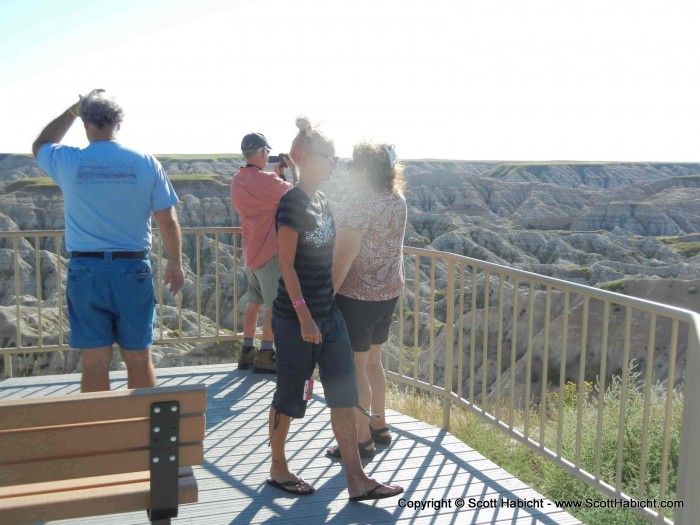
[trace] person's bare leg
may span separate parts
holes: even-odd
[[[88,392],[107,391],[111,390],[109,378],[109,372],[112,356],[112,345],[109,346],[82,350],[83,371],[81,379],[81,392]]]
[[[372,426],[377,429],[386,427],[385,409],[386,395],[386,381],[385,372],[381,360],[381,344],[377,345],[371,345],[369,352],[366,370],[371,392],[371,402],[370,406],[373,414],[380,417],[372,417]]]
[[[156,378],[155,369],[151,357],[150,348],[143,350],[129,350],[121,349],[121,355],[127,367],[128,381],[128,389],[138,388],[155,387],[157,383]]]
[[[348,487],[349,497],[356,497],[371,491],[376,495],[382,495],[386,494],[397,495],[403,491],[402,487],[382,484],[367,476],[362,467],[357,444],[357,431],[353,412],[358,409],[354,408],[331,408],[331,422],[333,431],[341,451]]]
[[[243,328],[243,336],[246,338],[255,338],[257,326],[257,320],[261,304],[251,303],[247,303],[242,316]]]
[[[271,323],[272,309],[267,307],[264,317],[263,324],[263,328],[262,341],[273,342],[274,340],[274,335],[272,329]]]
[[[359,405],[364,409],[369,411],[371,406],[372,396],[371,384],[368,377],[367,370],[369,352],[354,352],[354,357],[356,377],[359,397]],[[358,439],[358,443],[363,443],[370,440],[371,436],[368,424],[368,418],[359,410],[354,410]]]
[[[286,441],[290,426],[291,418],[279,412],[275,409],[271,408],[269,414],[269,429],[271,453],[272,454],[270,470],[270,478],[279,483],[283,483],[289,481],[299,481],[301,478],[290,470],[288,466],[285,449]],[[314,490],[309,484],[307,488],[299,487],[298,492],[306,492]],[[277,425],[275,429],[275,420],[277,417]]]

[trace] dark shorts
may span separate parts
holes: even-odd
[[[294,418],[304,417],[307,401],[303,399],[305,381],[312,377],[315,366],[319,364],[319,375],[324,388],[327,405],[332,408],[348,408],[357,406],[359,401],[354,366],[354,358],[345,323],[340,312],[337,310],[331,315],[315,320],[322,337],[322,342],[316,345],[302,340],[300,324],[297,319],[284,319],[273,314],[272,321],[276,349],[277,383],[272,403],[272,407],[281,413]]]
[[[352,348],[354,352],[367,352],[371,346],[385,343],[388,339],[393,314],[399,297],[384,301],[366,301],[350,298],[337,293],[336,302],[344,317],[348,330]]]
[[[144,350],[150,347],[154,339],[154,330],[156,317],[155,300],[150,263],[148,259],[103,259],[86,257],[71,259],[68,264],[67,287],[67,302],[71,331],[69,339],[70,346],[77,349],[89,349],[110,346],[116,341],[124,350]]]

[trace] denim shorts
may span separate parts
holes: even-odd
[[[277,372],[277,384],[272,403],[272,407],[281,413],[294,418],[304,417],[307,402],[304,398],[304,385],[306,380],[312,377],[315,366],[319,364],[319,375],[324,388],[327,405],[332,408],[352,408],[359,404],[354,364],[354,358],[345,323],[340,312],[335,308],[332,314],[315,320],[323,339],[318,345],[302,340],[299,320],[272,316],[272,327],[275,339]]]
[[[124,350],[144,350],[150,347],[154,339],[154,330],[156,318],[155,301],[150,263],[148,259],[121,259],[80,257],[69,260],[67,280],[67,301],[71,331],[69,339],[70,346],[77,349],[86,349],[110,346],[116,341]]]

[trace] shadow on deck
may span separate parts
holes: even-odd
[[[180,506],[180,514],[172,524],[215,525],[246,525],[251,523],[282,524],[429,524],[541,524],[548,525],[581,523],[517,479],[445,431],[396,412],[388,410],[387,418],[396,438],[389,447],[379,447],[380,452],[371,460],[364,460],[365,470],[377,480],[404,485],[406,492],[401,497],[362,503],[349,503],[342,462],[324,457],[325,448],[335,443],[321,387],[317,390],[304,419],[292,421],[287,448],[290,466],[317,488],[316,494],[308,497],[292,497],[264,484],[268,475],[270,452],[267,443],[267,415],[275,385],[274,376],[262,376],[232,369],[233,364],[211,366],[158,369],[159,385],[173,385],[185,383],[205,383],[208,388],[207,428],[204,465],[195,469],[200,491],[199,503]],[[0,382],[0,399],[46,396],[79,392],[79,374],[10,379]],[[57,524],[85,524],[136,525],[148,523],[145,512],[51,522]],[[536,503],[539,508],[512,508],[501,505],[501,500]],[[112,388],[125,388],[125,372],[112,373]],[[469,508],[471,504],[487,505],[495,499],[495,508]],[[463,508],[456,507],[460,498],[465,504]],[[411,508],[415,505],[425,504],[424,508]]]

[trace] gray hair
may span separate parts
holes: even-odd
[[[82,99],[80,110],[80,116],[85,123],[91,124],[100,129],[107,127],[113,127],[123,121],[124,112],[120,105],[111,97],[105,96],[104,92],[98,92],[94,91]]]
[[[243,150],[242,153],[245,159],[247,160],[255,156],[259,155],[263,148],[256,148],[258,149],[248,150]]]

